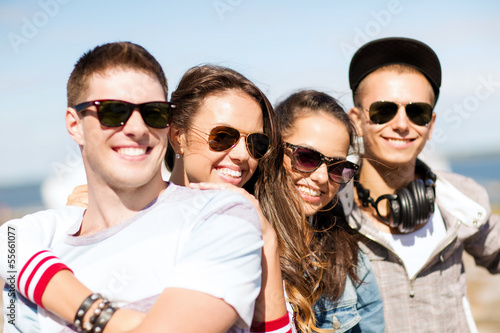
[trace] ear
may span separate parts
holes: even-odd
[[[186,140],[185,135],[185,131],[173,123],[171,123],[168,129],[168,138],[169,142],[173,148],[176,153],[181,154],[183,153],[183,148],[185,145]]]
[[[427,140],[431,140],[432,138],[433,131],[434,129],[436,114],[437,113],[433,112],[431,121],[430,122],[427,126],[428,126],[428,133]]]
[[[362,126],[361,126],[363,119],[363,115],[361,114],[362,110],[361,111],[358,107],[354,107],[350,109],[348,113],[350,118],[352,121],[356,129],[357,134],[358,138],[363,136]]]
[[[82,121],[78,113],[72,108],[68,107],[66,111],[65,118],[66,126],[69,133],[73,140],[81,146],[83,146],[84,142],[84,137],[82,127]]]

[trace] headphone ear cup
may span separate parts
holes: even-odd
[[[426,198],[426,188],[422,179],[416,179],[408,184],[408,189],[415,202],[415,224],[421,224],[426,222],[430,214],[429,205]]]
[[[392,219],[389,219],[389,223],[388,225],[392,228],[396,228],[400,225],[401,221],[401,206],[399,202],[399,197],[398,197],[394,199],[387,199],[388,201],[388,207],[389,205],[391,211]]]
[[[426,196],[426,201],[428,205],[429,209],[429,215],[433,213],[434,213],[435,203],[435,191],[434,186],[426,186],[425,190]]]
[[[424,177],[424,182],[423,180],[425,199],[424,204],[427,209],[427,212],[425,216],[426,221],[434,211],[435,201],[435,183],[437,178],[436,176],[425,163],[418,159],[417,158],[416,165],[416,173]]]
[[[400,224],[397,228],[403,233],[408,233],[412,231],[415,227],[415,217],[416,211],[415,202],[409,190],[404,188],[397,190],[398,199],[400,203],[401,209],[401,220]]]

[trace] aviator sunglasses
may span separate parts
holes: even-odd
[[[394,118],[397,113],[400,106],[404,106],[408,118],[415,124],[421,126],[427,125],[432,119],[433,108],[429,103],[417,102],[405,104],[400,104],[389,101],[378,101],[371,104],[368,110],[370,119],[373,122],[377,124],[383,124],[388,122]]]
[[[167,102],[150,102],[139,104],[135,104],[124,101],[116,100],[93,100],[95,101],[83,102],[73,107],[78,113],[85,110],[92,106],[96,106],[98,118],[102,125],[108,127],[117,127],[125,125],[132,113],[137,108],[139,110],[145,124],[153,128],[166,128],[170,123],[172,111],[176,106],[174,104]]]
[[[270,139],[265,133],[250,133],[246,134],[242,133],[236,129],[228,126],[216,126],[209,133],[201,132],[209,136],[208,141],[209,147],[212,151],[219,152],[228,150],[236,146],[241,137],[245,137],[246,141],[246,147],[249,154],[255,159],[261,159],[267,152],[270,145]]]
[[[285,146],[291,150],[293,155],[292,162],[292,167],[299,172],[307,173],[311,173],[318,169],[325,162],[328,171],[329,179],[338,184],[346,184],[353,178],[359,168],[357,164],[353,163],[342,158],[328,157],[319,152],[307,147],[292,144],[285,142]]]

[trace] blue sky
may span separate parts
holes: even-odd
[[[390,36],[404,36],[422,40],[434,49],[443,64],[443,83],[437,109],[436,137],[428,147],[433,154],[470,154],[498,149],[500,138],[500,1],[417,1],[393,0],[387,1],[277,0],[140,1],[26,0],[22,1],[0,0],[0,157],[0,186],[38,181],[73,164],[79,151],[65,130],[64,115],[66,104],[65,85],[74,64],[83,52],[99,44],[115,41],[126,40],[141,44],[151,52],[163,66],[169,81],[170,91],[174,89],[182,73],[192,66],[204,63],[214,63],[234,68],[248,77],[266,92],[273,104],[299,88],[313,88],[327,92],[340,99],[346,109],[352,106],[347,76],[350,57],[359,46],[369,40]]]

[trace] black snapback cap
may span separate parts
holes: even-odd
[[[375,70],[381,67],[392,64],[402,64],[412,66],[423,74],[429,81],[434,91],[436,101],[437,101],[441,84],[441,68],[439,60],[435,52],[427,45],[419,41],[413,39],[400,37],[389,37],[375,40],[367,43],[357,50],[351,61],[349,69],[349,83],[354,94],[362,79]]]

